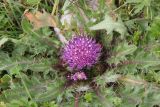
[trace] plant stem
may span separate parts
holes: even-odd
[[[75,101],[75,106],[73,107],[79,107],[79,103],[78,105],[79,101],[79,95],[81,94],[77,93],[76,92]]]

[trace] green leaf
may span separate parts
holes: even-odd
[[[92,93],[86,93],[84,96],[84,97],[87,102],[91,102],[92,100]]]
[[[7,104],[7,107],[21,107],[19,106],[28,107],[37,107],[39,106],[35,103],[37,102],[32,101],[28,101],[28,99],[26,98],[21,98],[23,99],[15,100],[14,100]]]
[[[40,3],[41,0],[25,0],[26,3],[30,5],[38,5],[36,4]]]
[[[65,2],[62,8],[63,11],[67,10],[67,8],[70,4],[71,2],[69,0],[65,0]]]
[[[108,15],[106,15],[104,20],[95,25],[91,27],[90,26],[90,30],[98,30],[105,29],[109,35],[111,33],[114,31],[115,31],[121,34],[122,38],[126,32],[126,28],[123,23],[121,19],[119,18],[118,17],[118,21],[115,21],[112,19],[113,18]]]
[[[150,27],[148,36],[150,36],[156,39],[159,39],[160,35],[160,29],[159,31],[160,27],[160,16],[159,16],[157,17],[156,17],[151,25],[151,29]]]
[[[8,41],[8,38],[2,38],[0,41],[0,47],[6,42]]]
[[[11,75],[18,74],[19,74],[19,72],[23,69],[21,68],[23,67],[16,65],[10,69],[10,71]]]
[[[11,79],[11,77],[7,74],[5,74],[1,79],[2,82],[9,82]]]
[[[25,33],[30,33],[32,30],[33,29],[30,23],[28,23],[30,22],[25,19],[22,19],[21,24],[22,28]]]
[[[129,55],[133,53],[137,48],[135,45],[128,45],[128,43],[124,42],[125,43],[121,43],[116,47],[115,47],[112,53],[113,53],[113,54],[110,59],[107,60],[107,62],[117,64],[121,61],[123,61],[127,59],[126,56],[127,55]]]
[[[10,76],[7,74],[5,74],[0,80],[0,85],[1,89],[6,89],[10,87],[11,80],[12,80],[11,76]]]
[[[136,107],[134,106],[139,105],[141,107],[153,107],[153,105],[158,105],[160,104],[159,100],[160,96],[159,91],[159,87],[158,87],[152,83],[150,83],[146,81],[141,77],[139,76],[131,75],[127,77],[123,83],[126,86],[124,87],[120,87],[120,91],[119,89],[120,94],[123,99],[122,98],[122,103],[121,107]]]
[[[7,70],[12,74],[18,74],[20,70],[24,70],[24,71],[28,69],[33,70],[36,72],[36,71],[38,72],[42,72],[43,70],[43,72],[51,70],[51,59],[48,58],[34,59],[31,57],[26,58],[24,57],[18,56],[14,56],[14,58],[10,57],[6,54],[2,52],[1,54],[0,52],[1,57],[0,58],[0,71],[3,70]],[[56,60],[52,60],[54,61],[55,64],[56,62]]]
[[[138,66],[140,69],[145,68],[151,67],[155,66],[160,65],[160,61],[159,58],[157,58],[154,54],[145,52],[144,51],[140,51],[142,52],[139,52],[133,60],[133,61],[137,62],[139,66]]]
[[[146,7],[148,8],[151,4],[151,0],[127,0],[126,3],[132,4],[136,4],[134,7],[135,11],[134,9],[134,15],[140,12],[140,11]]]
[[[122,76],[119,74],[117,74],[113,71],[106,71],[102,76],[98,76],[96,79],[97,84],[104,85],[107,83],[114,82],[116,82],[118,79],[119,78]]]
[[[56,98],[57,98],[57,96],[61,93],[60,86],[61,88],[61,84],[56,86],[55,87],[55,83],[54,85],[47,88],[49,89],[45,92],[41,93],[38,93],[40,94],[36,96],[35,99],[36,102],[44,102],[51,101]],[[58,81],[57,80],[57,82],[58,82]]]

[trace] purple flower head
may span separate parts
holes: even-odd
[[[75,74],[71,75],[70,79],[75,81],[80,80],[86,80],[87,78],[84,72],[76,72]]]
[[[86,36],[79,35],[74,37],[73,37],[64,48],[63,51],[62,55],[62,59],[68,64],[71,69],[75,68],[79,70],[87,66],[90,67],[94,64],[96,63],[99,58],[101,51],[101,45],[97,43],[96,42],[96,41],[91,38],[90,38]]]

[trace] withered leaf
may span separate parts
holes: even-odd
[[[26,17],[32,24],[33,22],[34,30],[36,30],[40,28],[48,26],[55,27],[57,26],[55,19],[55,18],[45,11],[43,11],[43,13],[38,11],[34,13],[26,11],[24,14],[25,18]]]

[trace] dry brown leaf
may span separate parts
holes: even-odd
[[[24,13],[24,16],[32,23],[33,23],[34,28],[35,30],[40,28],[48,26],[55,27],[57,26],[56,22],[54,18],[54,17],[47,13],[48,12],[43,11],[43,13],[38,11],[36,13],[32,13],[27,11]]]

